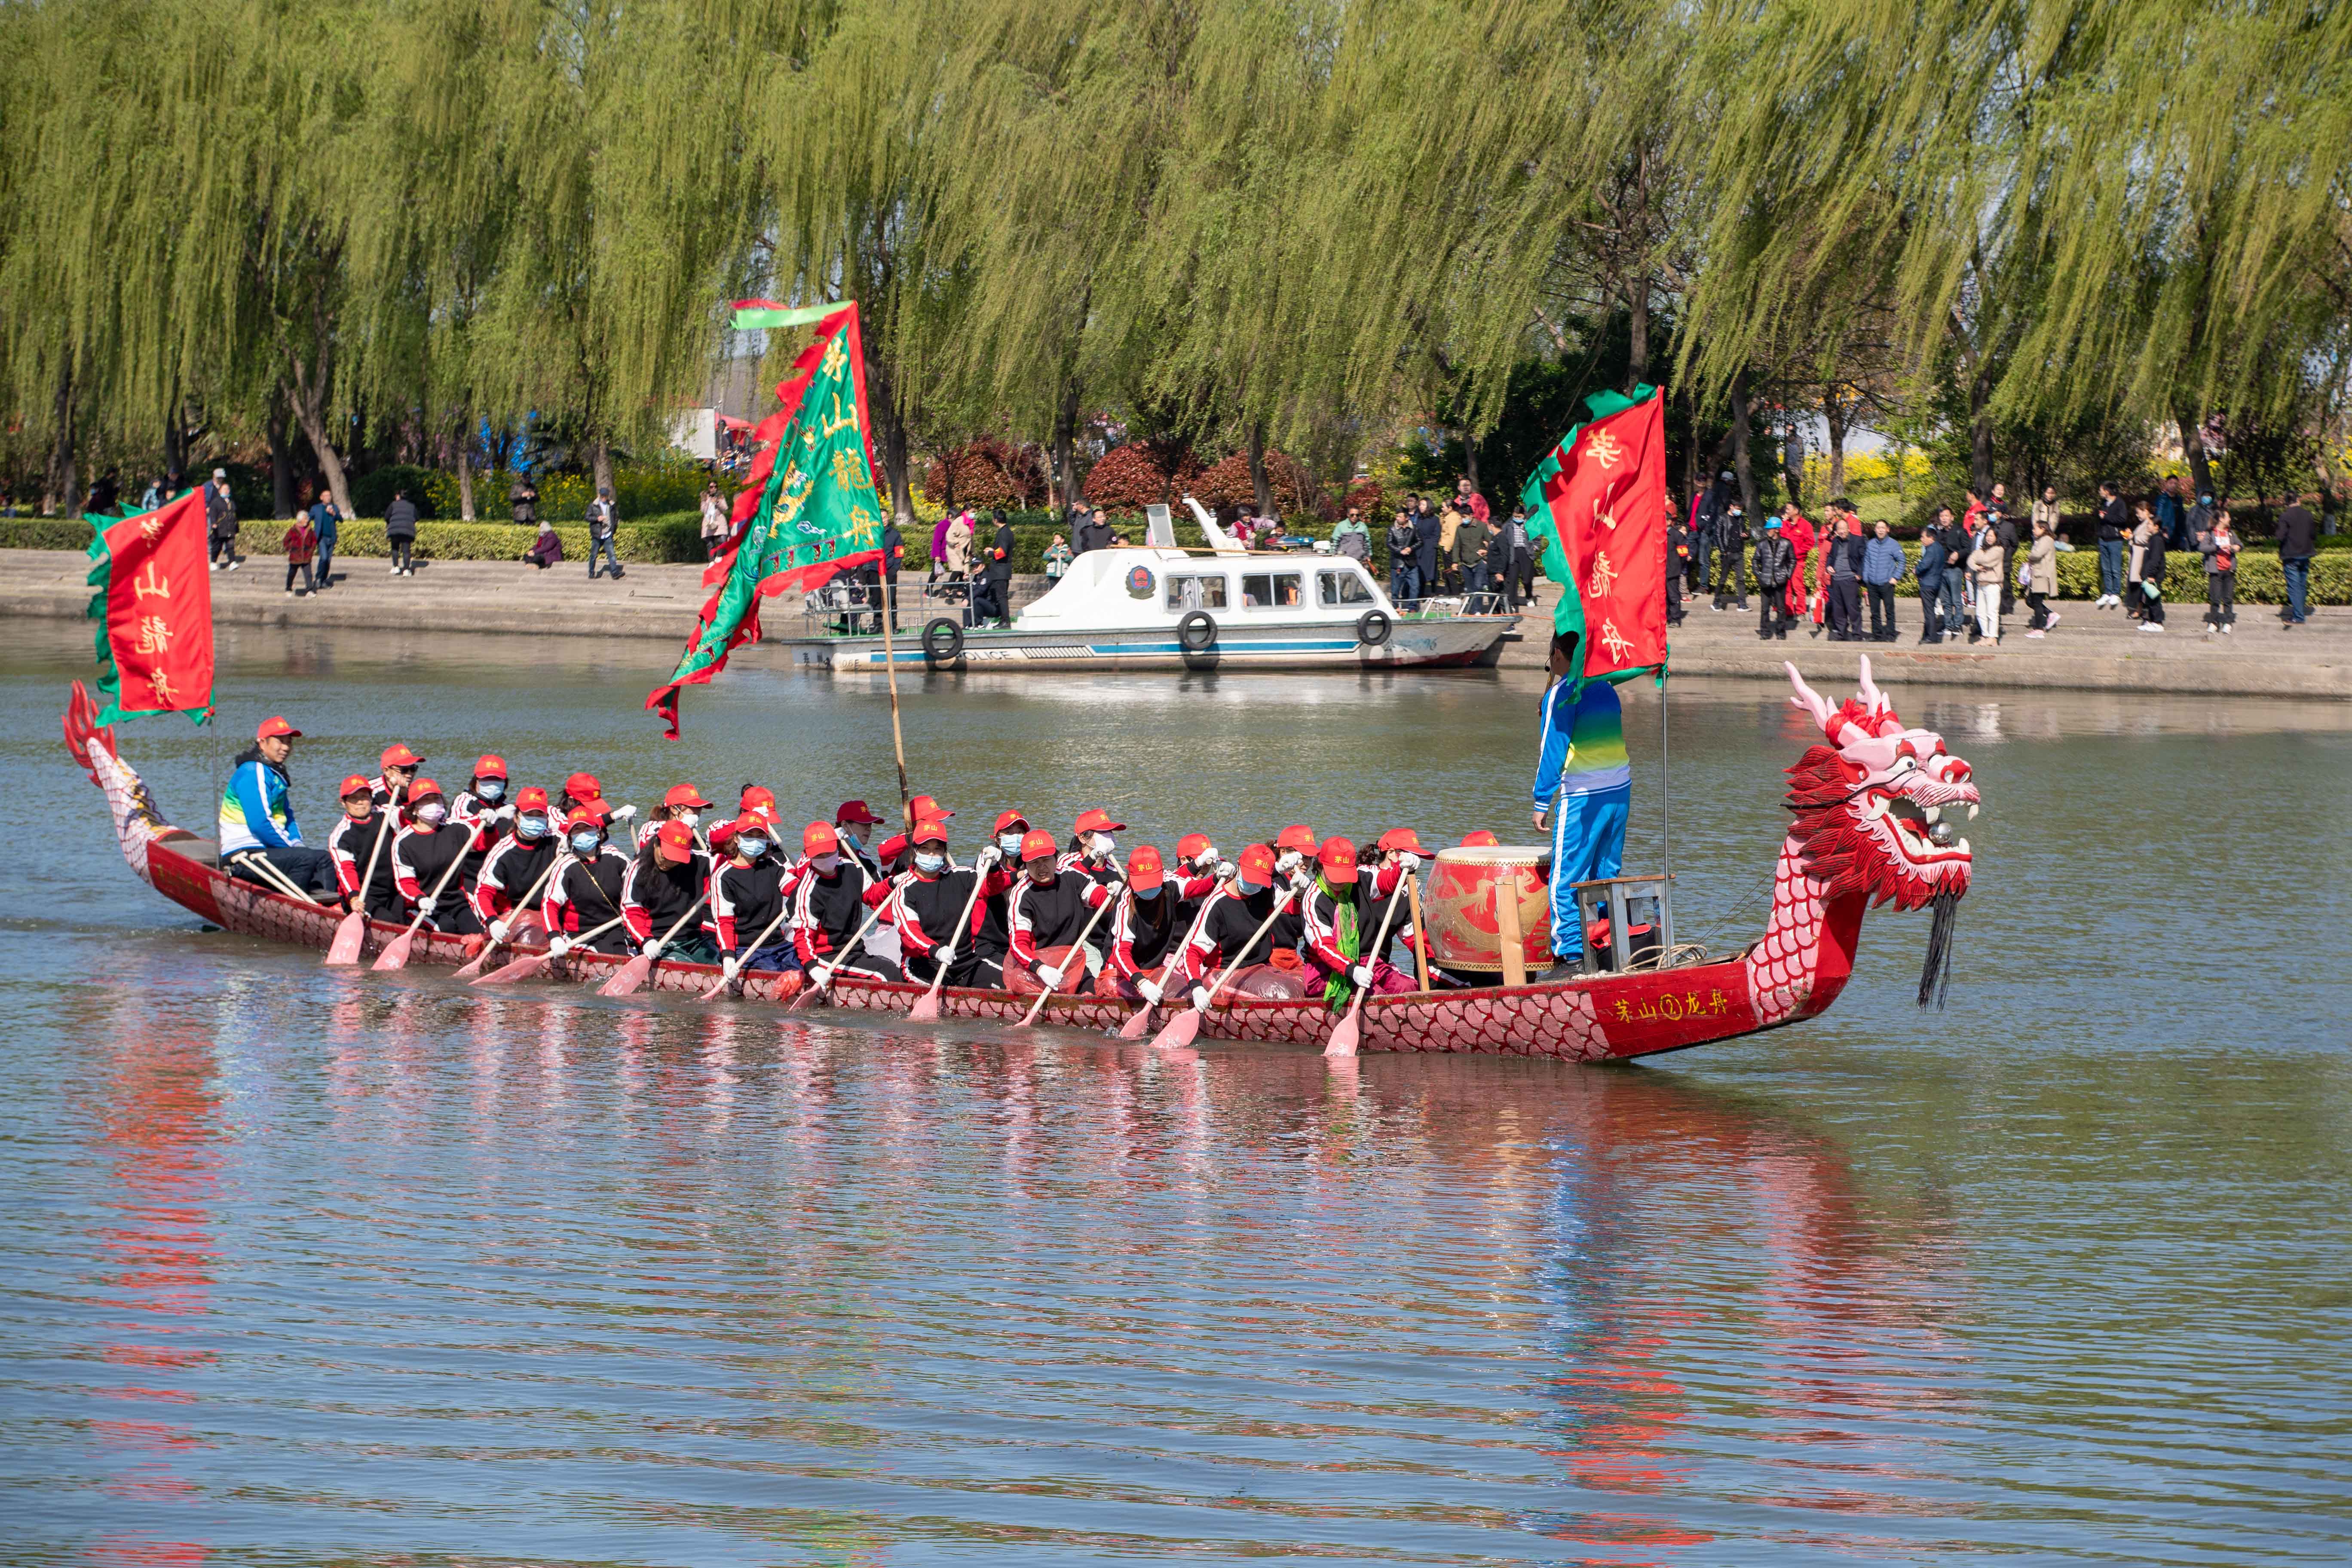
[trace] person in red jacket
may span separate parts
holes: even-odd
[[[606,819],[597,805],[579,805],[568,814],[564,851],[549,878],[541,897],[542,923],[550,933],[549,951],[558,958],[593,931],[585,942],[592,951],[616,955],[628,954],[631,940],[620,924],[622,891],[631,861],[607,841]]]
[[[1006,988],[1026,994],[1064,987],[1065,981],[1083,981],[1086,972],[1086,950],[1075,947],[1090,912],[1113,897],[1120,883],[1099,881],[1082,870],[1061,868],[1055,837],[1045,829],[1034,829],[1025,837],[1022,848],[1023,875],[1010,894],[1011,957],[1005,967]]]
[[[654,825],[643,849],[631,862],[623,883],[621,903],[625,927],[643,955],[697,963],[718,963],[719,954],[698,920],[706,907],[709,866],[689,822],[674,817]]]
[[[949,964],[947,984],[962,987],[1000,988],[1006,947],[988,931],[985,912],[988,900],[1011,889],[1013,875],[994,846],[982,848],[971,869],[952,866],[946,826],[935,818],[919,823],[912,834],[910,868],[890,887],[887,919],[898,933],[902,963],[908,978],[928,983],[936,977],[943,953]]]
[[[1132,852],[1113,920],[1108,955],[1097,986],[1097,995],[1158,1005],[1161,999],[1160,973],[1176,958],[1191,924],[1182,913],[1177,881],[1167,875],[1159,848],[1144,844]],[[1172,985],[1182,965],[1167,972]]]
[[[1302,896],[1306,940],[1301,950],[1310,979],[1309,995],[1319,991],[1335,1011],[1345,1007],[1358,988],[1370,987],[1379,994],[1413,991],[1414,983],[1371,950],[1379,933],[1362,919],[1371,900],[1392,898],[1405,874],[1402,857],[1392,856],[1372,868],[1360,868],[1356,849],[1349,840],[1334,837],[1319,847],[1316,879]]]
[[[1206,1006],[1214,977],[1226,968],[1243,968],[1265,962],[1270,934],[1260,934],[1262,926],[1277,908],[1284,892],[1275,886],[1279,878],[1275,849],[1265,845],[1251,845],[1241,852],[1232,876],[1213,893],[1184,952],[1184,963],[1179,974],[1195,1006]]]
[[[1115,835],[1127,826],[1103,809],[1090,809],[1077,816],[1070,841],[1057,859],[1059,870],[1078,870],[1101,883],[1118,879]]]
[[[531,785],[520,791],[511,804],[515,811],[513,833],[498,839],[485,855],[474,882],[473,900],[476,915],[494,940],[505,942],[520,911],[537,910],[536,900],[562,849],[562,837],[555,829],[545,789]]]
[[[297,596],[295,584],[298,573],[301,581],[300,596],[309,596],[314,590],[311,564],[317,551],[318,536],[304,514],[298,512],[283,537],[283,546],[288,558],[285,589],[287,596]]]
[[[893,982],[902,978],[898,965],[868,951],[858,935],[868,913],[867,891],[877,884],[860,861],[844,854],[832,825],[814,821],[804,829],[803,846],[807,859],[795,891],[792,924],[796,952],[813,984],[825,986],[836,972]]]

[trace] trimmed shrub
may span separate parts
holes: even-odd
[[[1284,519],[1321,514],[1323,500],[1302,466],[1280,450],[1269,449],[1265,456],[1265,466],[1273,506]],[[1200,478],[1192,491],[1207,507],[1255,504],[1255,495],[1246,453],[1238,453],[1221,461]]]
[[[689,460],[678,463],[616,468],[614,479],[614,500],[624,519],[643,521],[675,512],[698,510],[700,492],[711,476]],[[583,522],[594,489],[590,475],[576,473],[550,473],[532,476],[539,492],[538,514],[560,524]],[[474,479],[477,512],[483,521],[507,521],[511,516],[507,496],[517,476],[507,470],[477,471]],[[455,520],[461,514],[457,478],[454,471],[407,470],[420,475],[434,502],[434,516]],[[352,501],[362,515],[381,515],[381,507],[363,502],[355,485]],[[722,478],[721,487],[732,500],[733,484]]]
[[[1202,469],[1189,447],[1181,442],[1129,441],[1109,451],[1089,469],[1083,489],[1087,502],[1109,510],[1140,512],[1145,506],[1160,502],[1165,498],[1176,505],[1184,489],[1196,485]]]
[[[952,449],[928,464],[920,488],[926,499],[945,505],[949,492],[949,476],[952,472],[954,503],[961,508],[1026,507],[1045,496],[1048,487],[1041,457],[1035,446],[1015,446],[990,437]]]
[[[0,548],[85,551],[95,536],[92,524],[78,517],[34,518],[0,519]]]

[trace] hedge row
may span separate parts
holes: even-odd
[[[2236,598],[2252,604],[2284,604],[2286,598],[2284,573],[2273,547],[2256,547],[2239,553]],[[2315,556],[2310,569],[2306,602],[2318,605],[2352,605],[2352,552],[2336,550]],[[2056,555],[2059,599],[2090,600],[2100,595],[2097,550],[2080,548]],[[2204,561],[2200,553],[2168,551],[2164,590],[2167,602],[2204,602],[2206,595]],[[1907,574],[1895,584],[1897,597],[1917,597],[1916,577]],[[1906,545],[1906,555],[1915,572],[1919,552],[1917,545]],[[1754,587],[1752,568],[1746,574]]]

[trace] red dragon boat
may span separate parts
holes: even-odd
[[[1675,948],[1662,965],[1534,983],[1368,997],[1360,1016],[1360,1050],[1532,1055],[1583,1062],[1652,1055],[1780,1026],[1826,1011],[1848,983],[1864,914],[1874,904],[1936,913],[1919,997],[1928,1002],[1949,962],[1951,921],[1972,872],[1969,846],[1947,817],[1973,816],[1979,798],[1969,765],[1931,731],[1904,727],[1863,658],[1857,697],[1834,709],[1788,666],[1797,696],[1824,735],[1789,769],[1786,803],[1794,818],[1775,868],[1771,909],[1762,938],[1733,955],[1714,958]],[[339,912],[227,876],[197,837],[168,823],[79,685],[63,723],[68,749],[106,798],[122,854],[133,871],[177,905],[232,932],[324,950],[334,939]],[[1232,995],[1202,1015],[1202,1038],[1320,1046],[1338,1022],[1323,1001]],[[842,976],[834,984],[827,1005],[847,1012],[907,1013],[927,987]],[[1125,1002],[1076,995],[1049,998],[1039,1022],[1084,1030],[1116,1031],[1135,1011]],[[948,987],[940,994],[942,1016],[1011,1022],[1027,1015],[1034,994]],[[577,949],[539,970],[551,983],[600,984],[626,960]],[[460,966],[478,955],[483,940],[418,932],[410,964]],[[645,986],[654,992],[704,992],[720,973],[712,965],[664,961],[654,965]],[[743,975],[741,994],[753,1001],[790,1001],[801,989],[798,973]],[[381,950],[404,928],[370,921],[368,950]]]

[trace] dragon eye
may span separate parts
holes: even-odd
[[[1918,754],[1916,748],[1906,739],[1899,741],[1895,750],[1895,755],[1898,760],[1905,759],[1916,760]]]

